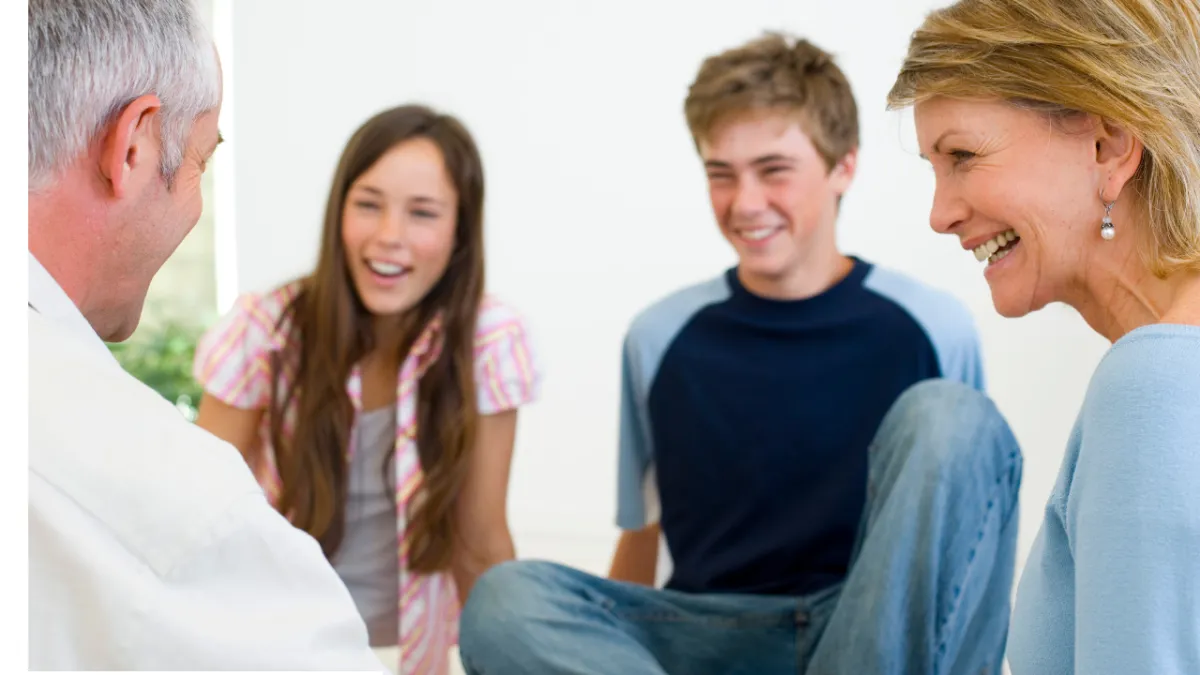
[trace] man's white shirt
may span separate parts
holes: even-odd
[[[172,404],[125,372],[56,282],[31,254],[29,258],[29,609],[30,668],[37,670],[286,670],[387,671],[368,646],[367,631],[346,588],[311,537],[290,525],[267,501],[238,450],[185,420]]]

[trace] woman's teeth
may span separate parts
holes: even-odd
[[[986,260],[989,265],[997,262],[1006,256],[1020,239],[1012,229],[1003,233],[973,249],[973,253],[978,261],[982,262]]]
[[[381,276],[397,276],[404,272],[405,268],[401,265],[379,261],[368,259],[367,264],[370,269]]]
[[[1012,249],[1003,249],[988,258],[988,265],[994,264],[998,262],[1005,257],[1010,253]]]

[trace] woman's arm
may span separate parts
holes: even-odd
[[[265,411],[261,409],[243,409],[232,406],[205,392],[200,402],[196,424],[219,438],[235,446],[253,469],[256,465],[257,454],[259,450],[258,435],[259,424]]]
[[[516,428],[517,410],[511,409],[500,413],[480,416],[478,432],[462,491],[457,501],[458,546],[455,552],[452,570],[460,601],[465,602],[476,579],[492,565],[515,558],[515,551],[507,520],[507,494]]]
[[[1065,525],[1074,553],[1075,673],[1089,675],[1136,673],[1171,675],[1200,672],[1200,493],[1197,489],[1200,462],[1200,364],[1194,355],[1196,342],[1163,337],[1130,342],[1113,349],[1099,367],[1083,411],[1079,456],[1067,504]]]

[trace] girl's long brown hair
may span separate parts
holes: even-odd
[[[350,139],[336,168],[325,212],[323,239],[316,271],[303,280],[279,323],[295,333],[291,351],[279,354],[270,368],[273,385],[270,430],[283,486],[278,509],[319,541],[327,557],[333,558],[344,536],[348,470],[345,454],[355,413],[346,388],[351,369],[375,348],[371,315],[359,298],[348,269],[341,231],[345,198],[351,185],[390,149],[407,140],[424,137],[438,145],[458,197],[454,250],[445,273],[403,322],[409,327],[396,360],[403,362],[422,330],[440,313],[442,350],[420,379],[416,409],[419,456],[424,475],[423,485],[410,505],[405,536],[409,549],[408,568],[421,574],[448,568],[456,539],[455,501],[464,479],[477,425],[474,373],[474,333],[484,286],[483,217],[484,185],[482,163],[475,143],[460,121],[415,104],[387,110],[368,120]],[[285,411],[295,402],[293,434],[284,437]],[[283,371],[294,371],[290,386],[280,393]]]

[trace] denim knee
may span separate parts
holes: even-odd
[[[992,400],[981,391],[960,382],[944,379],[929,379],[913,385],[898,398],[882,423],[876,441],[877,445],[902,447],[912,454],[907,460],[920,462],[934,478],[947,479],[976,467],[985,467],[998,475],[1015,472],[1015,479],[1019,481],[1021,458],[1019,447],[1009,425]]]
[[[506,643],[519,642],[521,629],[529,624],[524,620],[530,609],[544,593],[546,583],[556,576],[555,565],[539,561],[511,560],[491,567],[477,579],[462,609],[459,625],[460,647],[465,656],[473,649],[486,649],[490,646],[502,646]]]
[[[958,381],[940,378],[923,380],[911,386],[898,397],[888,415],[903,418],[907,421],[937,422],[950,415],[966,424],[976,426],[999,416],[999,412],[992,401],[982,391]]]
[[[548,565],[538,561],[511,560],[493,566],[480,575],[475,582],[462,610],[462,624],[466,623],[477,616],[482,620],[493,621],[507,612],[512,612],[518,609],[522,598],[528,598],[534,594],[540,578],[548,576],[545,570],[539,569]]]

